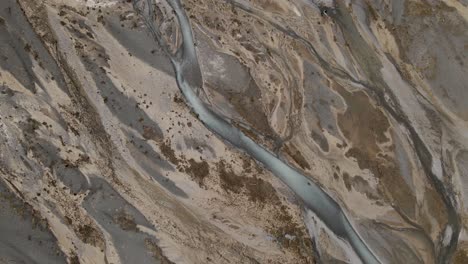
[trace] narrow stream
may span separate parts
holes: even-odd
[[[307,177],[297,171],[248,137],[237,128],[230,124],[208,108],[196,95],[194,84],[191,80],[201,79],[201,74],[193,41],[191,27],[179,0],[168,0],[169,5],[173,8],[180,24],[183,42],[181,47],[175,55],[168,54],[175,70],[177,83],[186,100],[199,119],[209,129],[231,144],[244,151],[261,163],[275,175],[281,179],[304,203],[311,210],[337,235],[348,242],[363,262],[371,264],[380,262],[358,234],[337,202],[316,184]],[[135,9],[145,21],[149,29],[161,46],[166,46],[152,23],[152,0],[136,0],[134,4]]]

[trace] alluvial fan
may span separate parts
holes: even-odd
[[[91,0],[1,0],[0,9],[0,263],[115,263],[456,263],[468,263],[468,1],[462,0]]]

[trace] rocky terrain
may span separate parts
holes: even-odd
[[[464,0],[69,0],[1,0],[0,9],[0,263],[356,263],[468,263],[468,2]]]

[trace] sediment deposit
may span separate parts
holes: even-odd
[[[468,60],[468,2],[451,0],[422,1],[382,0],[209,0],[126,1],[118,0],[2,0],[0,7],[0,263],[387,263],[466,263],[468,259],[468,191]]]

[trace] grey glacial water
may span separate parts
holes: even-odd
[[[192,109],[198,116],[199,120],[203,122],[207,128],[214,132],[229,143],[246,152],[262,164],[285,183],[304,203],[310,209],[338,236],[348,242],[363,262],[371,264],[380,262],[358,234],[337,202],[316,184],[308,178],[297,171],[248,137],[238,129],[209,109],[197,96],[194,83],[201,78],[201,74],[193,41],[191,27],[179,0],[168,0],[178,19],[181,29],[183,44],[174,56],[168,52],[175,71],[178,85],[186,100]],[[134,2],[135,8],[147,23],[149,29],[163,48],[165,45],[151,19],[153,0],[140,0]]]

